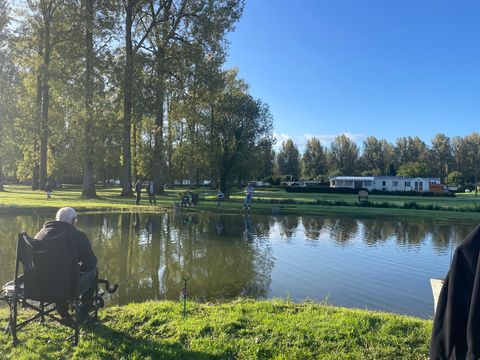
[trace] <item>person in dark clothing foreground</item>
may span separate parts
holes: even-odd
[[[84,319],[88,316],[88,312],[93,305],[93,297],[95,290],[95,281],[97,273],[97,260],[87,236],[82,232],[76,229],[77,217],[76,211],[70,207],[66,207],[59,209],[56,215],[56,220],[47,222],[40,231],[36,234],[35,239],[40,241],[51,236],[60,236],[65,237],[65,242],[69,239],[72,241],[78,255],[80,270],[80,289],[81,297],[80,318]],[[56,304],[58,312],[64,321],[68,322],[71,318],[68,311],[68,306],[65,304]]]
[[[445,280],[439,297],[433,327],[430,354],[431,359],[465,359],[469,360],[480,359],[480,266],[479,262],[480,238],[480,224],[465,238],[455,251],[450,269]]]

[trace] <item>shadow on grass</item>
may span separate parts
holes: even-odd
[[[77,358],[112,359],[178,359],[207,360],[232,359],[236,357],[230,352],[219,354],[188,350],[186,340],[182,343],[162,342],[160,335],[157,340],[147,339],[135,334],[113,329],[103,324],[99,323],[84,328],[81,333],[78,347],[73,347],[70,341],[65,340],[72,332],[67,332],[58,325],[48,322],[42,325],[38,323],[19,334],[19,343],[16,347],[12,347],[10,334],[0,334],[0,358],[37,359]],[[27,334],[31,331],[35,334]]]
[[[129,358],[133,357],[138,358],[167,359],[191,359],[195,360],[220,359],[224,359],[233,358],[231,354],[215,354],[189,350],[185,348],[188,345],[180,343],[163,343],[161,337],[156,340],[147,339],[130,333],[113,329],[103,324],[99,323],[92,327],[84,337],[91,337],[92,343],[85,347],[80,346],[76,356],[89,355],[95,355],[95,348],[91,345],[98,346],[108,353],[107,357],[120,358]],[[81,336],[80,345],[83,340]]]

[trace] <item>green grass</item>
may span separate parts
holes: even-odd
[[[356,195],[341,194],[289,193],[282,189],[256,189],[251,212],[261,214],[302,215],[323,215],[394,218],[408,218],[420,220],[453,221],[480,221],[480,197],[476,198],[473,194],[462,194],[454,198],[377,195],[369,195],[370,206],[360,206]],[[81,186],[65,185],[63,189],[54,191],[51,199],[46,199],[45,193],[41,191],[32,191],[29,187],[20,185],[7,185],[4,192],[0,192],[0,214],[27,214],[33,212],[53,212],[61,206],[72,206],[81,212],[98,211],[126,211],[159,212],[171,210],[173,202],[180,203],[182,194],[189,189],[181,188],[167,190],[165,195],[157,196],[157,206],[148,205],[147,195],[143,194],[141,205],[136,207],[134,197],[126,198],[120,196],[120,187],[97,187],[98,199],[85,199],[81,197]],[[205,188],[196,189],[200,197],[200,206],[193,208],[188,208],[181,211],[200,211],[230,213],[237,213],[241,211],[244,194],[242,188],[232,192],[229,199],[223,203],[221,208],[217,208],[215,196],[216,191]],[[413,202],[419,205],[421,209],[405,209],[403,204]],[[439,210],[426,210],[425,206],[434,206]]]
[[[337,308],[320,304],[308,303],[296,304],[281,300],[255,301],[246,299],[223,304],[208,304],[188,303],[187,316],[183,320],[181,303],[168,301],[131,304],[121,307],[111,307],[101,312],[101,323],[82,331],[80,343],[76,349],[64,340],[72,331],[52,323],[28,325],[19,335],[21,346],[12,349],[10,335],[0,334],[0,358],[5,359],[219,359],[420,359],[427,359],[432,322],[404,316],[363,310]],[[5,309],[0,309],[0,321],[5,322],[8,314]]]

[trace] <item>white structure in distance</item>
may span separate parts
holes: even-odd
[[[431,191],[431,185],[441,185],[440,178],[423,178],[419,177],[415,178],[411,178],[396,176],[367,176],[363,177],[349,176],[330,177],[330,188],[342,188],[361,189],[385,191],[408,191],[427,192]]]

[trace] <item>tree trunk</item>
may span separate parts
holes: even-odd
[[[157,112],[155,119],[154,142],[154,147],[153,176],[156,187],[157,194],[161,194],[164,192],[162,179],[164,152],[164,146],[163,133],[164,119],[165,89],[164,74],[160,67],[160,69],[157,73],[157,81],[161,82],[157,86],[156,92]],[[157,56],[157,62],[163,59]],[[161,63],[159,66],[164,67]]]
[[[227,186],[227,179],[225,175],[221,170],[220,175],[220,181],[219,179],[220,185],[220,191],[225,194],[226,194],[228,189]]]
[[[35,122],[36,120],[35,132],[33,138],[33,155],[32,153],[33,160],[32,183],[32,190],[39,190],[39,164],[38,160],[39,156],[38,131],[40,127],[41,119],[42,93],[42,79],[41,70],[40,68],[37,77],[37,86],[36,107]],[[40,46],[39,54],[42,56],[42,47]]]
[[[173,168],[172,164],[173,150],[173,127],[172,120],[170,114],[170,108],[168,104],[168,99],[166,99],[167,103],[167,128],[168,134],[167,143],[166,156],[168,165],[167,172],[167,176],[168,182],[171,186],[172,185],[174,181],[172,174],[172,170]]]
[[[1,156],[0,158],[0,192],[6,191],[4,189],[4,176],[2,166]]]
[[[91,198],[96,197],[93,162],[93,129],[94,119],[92,103],[93,103],[93,62],[94,58],[93,47],[93,25],[94,17],[93,0],[85,0],[85,57],[86,61],[85,76],[85,111],[86,115],[84,133],[84,161],[83,188],[82,197]]]
[[[39,188],[44,191],[47,178],[47,151],[49,131],[48,127],[49,115],[49,70],[51,47],[50,30],[51,22],[51,18],[49,14],[44,14],[44,52],[42,68],[42,100],[41,111],[40,134],[40,158],[39,181]]]
[[[123,159],[122,184],[122,189],[121,196],[128,197],[133,196],[132,188],[131,165],[131,128],[132,106],[133,67],[133,55],[134,57],[132,38],[133,10],[133,5],[131,1],[128,1],[126,8],[126,38],[126,60],[124,78],[124,104],[123,139]]]

